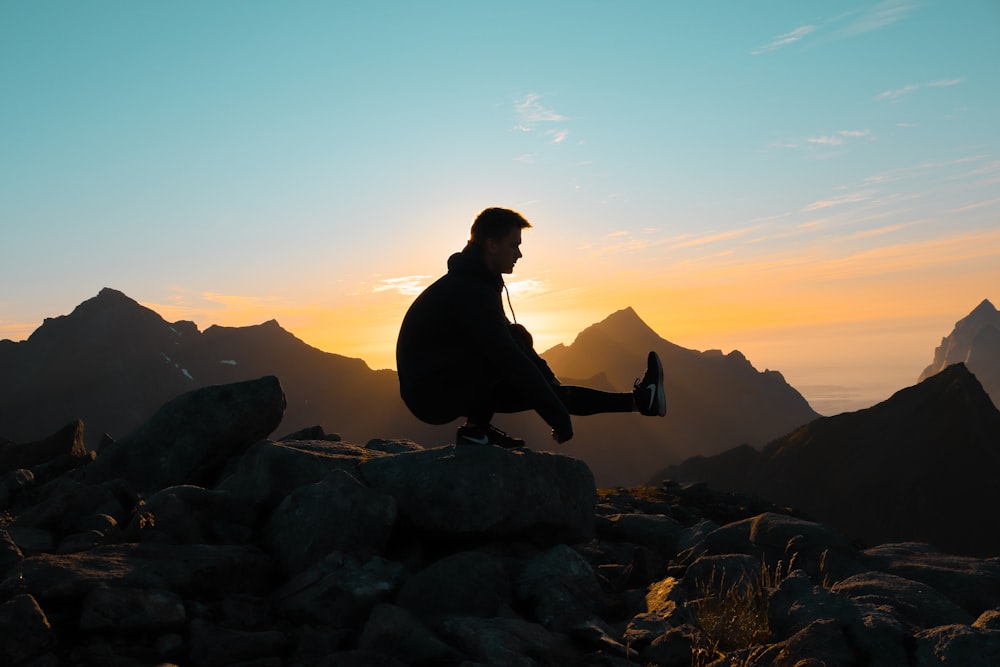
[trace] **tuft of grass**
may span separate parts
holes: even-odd
[[[735,583],[725,582],[725,573],[714,570],[707,581],[699,582],[697,588],[700,597],[687,603],[693,612],[695,622],[701,631],[700,640],[692,649],[692,667],[702,667],[728,654],[749,649],[770,642],[772,635],[768,620],[768,589],[777,587],[794,567],[795,561],[794,555],[787,563],[780,561],[773,567],[763,566],[759,577],[744,573]],[[747,660],[752,662],[752,657],[747,654]]]

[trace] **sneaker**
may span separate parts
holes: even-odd
[[[636,381],[634,385],[633,396],[641,414],[649,416],[664,416],[666,412],[666,402],[663,384],[663,371],[662,364],[658,355],[655,351],[650,351],[648,355],[646,372],[642,379]]]
[[[471,426],[467,424],[458,428],[456,439],[456,445],[493,445],[509,449],[521,448],[525,446],[525,440],[510,436],[501,430],[490,425],[482,426]]]

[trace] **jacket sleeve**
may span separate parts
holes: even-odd
[[[477,348],[485,350],[490,357],[491,364],[497,371],[502,379],[522,392],[535,410],[556,432],[571,432],[571,419],[568,411],[554,390],[552,383],[545,377],[540,369],[524,352],[513,337],[499,297],[488,287],[484,286],[482,291],[466,301],[461,329],[475,342]]]

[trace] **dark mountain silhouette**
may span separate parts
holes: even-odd
[[[18,443],[36,440],[78,419],[84,420],[86,445],[94,449],[105,432],[116,439],[132,431],[161,404],[186,390],[273,375],[279,377],[289,403],[277,436],[317,424],[338,433],[348,442],[364,443],[373,438],[408,438],[433,446],[453,441],[455,426],[429,426],[414,419],[400,400],[395,371],[370,369],[364,361],[322,351],[308,345],[272,321],[248,327],[210,327],[201,333],[193,322],[169,322],[119,291],[106,288],[65,316],[49,319],[24,342],[2,341],[0,353],[0,435]],[[574,440],[557,447],[544,423],[533,413],[498,416],[497,424],[526,438],[533,449],[563,451],[588,461],[601,485],[640,483],[655,470],[697,454],[712,454],[742,443],[761,445],[818,416],[777,371],[758,372],[740,353],[698,352],[673,345],[656,334],[630,308],[584,330],[570,346],[557,346],[544,354],[565,383],[630,392],[633,380],[644,371],[647,351],[658,350],[666,368],[668,415],[664,420],[624,414],[577,418]]]
[[[976,555],[1000,553],[1000,535],[994,529],[994,513],[1000,502],[1000,414],[974,375],[962,364],[956,364],[914,386],[901,390],[887,400],[867,409],[819,419],[769,444],[760,453],[746,446],[712,457],[697,457],[667,469],[656,477],[706,482],[717,489],[755,493],[773,503],[795,507],[811,518],[834,526],[869,545],[897,541],[923,541],[950,552]]]
[[[997,407],[1000,407],[1000,314],[989,300],[983,300],[969,315],[957,322],[952,332],[942,339],[941,345],[935,349],[934,360],[919,377],[921,381],[941,371],[948,366],[957,363],[964,363],[971,372],[975,374]]]
[[[646,324],[633,309],[627,308],[582,331],[570,346],[557,345],[542,354],[563,382],[630,392],[635,379],[644,372],[648,350],[657,350],[664,365],[667,415],[664,419],[642,418],[634,414],[610,414],[576,418],[575,438],[557,449],[581,457],[606,473],[603,483],[625,484],[643,481],[668,462],[678,462],[698,454],[714,454],[744,443],[759,447],[819,416],[778,371],[758,371],[740,352],[699,351],[682,348],[662,338]],[[534,429],[539,437],[546,437],[538,423],[516,423],[519,434]],[[580,381],[568,378],[595,378]]]
[[[48,319],[23,343],[6,343],[0,353],[0,376],[6,380],[0,388],[0,433],[14,441],[32,440],[78,418],[84,420],[88,446],[95,447],[103,432],[119,438],[143,422],[164,402],[189,389],[274,375],[280,376],[289,403],[282,425],[293,430],[316,424],[328,425],[346,438],[362,442],[374,436],[407,433],[409,437],[429,436],[429,429],[410,416],[398,398],[398,385],[394,371],[373,371],[361,360],[321,351],[299,340],[272,320],[260,325],[236,328],[213,326],[201,333],[191,321],[170,323],[117,290],[105,288],[96,296],[80,304],[70,315]]]

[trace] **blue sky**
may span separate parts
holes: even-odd
[[[758,367],[779,369],[814,402],[830,409],[861,406],[915,381],[943,335],[982,299],[1000,300],[1000,4],[991,0],[846,2],[366,2],[36,2],[0,1],[0,213],[4,240],[0,254],[0,337],[22,340],[47,317],[64,314],[105,286],[116,287],[170,319],[241,326],[272,319],[315,346],[391,367],[396,327],[414,291],[441,273],[448,253],[461,248],[474,214],[492,204],[518,208],[534,223],[512,284],[517,313],[545,347],[562,341],[621,307],[631,306],[666,339],[696,349],[741,349]]]

